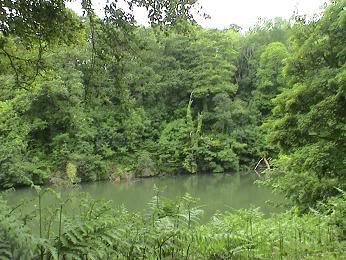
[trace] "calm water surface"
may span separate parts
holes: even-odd
[[[79,190],[90,194],[92,198],[111,200],[114,206],[125,206],[128,210],[139,212],[146,208],[148,203],[154,194],[153,189],[156,186],[163,190],[162,195],[167,198],[174,199],[188,193],[195,197],[200,199],[198,204],[201,205],[204,212],[203,220],[207,220],[214,214],[218,212],[222,212],[232,208],[236,209],[253,207],[260,207],[265,214],[280,211],[266,202],[269,201],[277,203],[283,202],[281,198],[274,194],[269,190],[254,184],[252,179],[248,177],[240,177],[237,175],[196,175],[194,176],[160,177],[136,180],[128,182],[115,183],[105,182],[100,182],[84,184],[80,185]],[[30,189],[20,189],[6,195],[10,205],[16,206],[20,200],[34,198],[35,192]],[[46,198],[46,204],[51,202]]]

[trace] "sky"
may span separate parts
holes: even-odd
[[[300,14],[304,14],[311,16],[316,13],[320,13],[322,7],[326,0],[199,0],[204,12],[211,16],[211,18],[206,20],[200,17],[196,19],[200,25],[206,28],[214,28],[223,29],[227,28],[232,24],[236,24],[240,26],[245,30],[247,29],[256,23],[259,17],[270,19],[278,17],[289,19],[296,10]],[[138,22],[143,25],[147,25],[147,15],[145,9],[135,8],[135,17]],[[103,12],[103,8],[107,0],[93,0],[94,8],[98,15],[102,16]],[[74,0],[66,5],[81,15],[82,13],[80,5],[81,0]]]

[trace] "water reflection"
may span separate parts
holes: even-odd
[[[80,185],[79,190],[88,193],[94,198],[112,200],[113,206],[118,206],[123,205],[131,211],[142,211],[147,205],[154,194],[153,189],[154,185],[163,190],[163,196],[173,199],[182,196],[186,193],[190,193],[192,196],[200,199],[199,204],[203,206],[204,213],[203,220],[208,219],[217,212],[222,212],[231,208],[237,209],[244,208],[248,208],[252,206],[259,207],[265,213],[274,212],[279,211],[265,202],[268,201],[279,202],[282,200],[270,191],[254,184],[252,179],[248,177],[241,177],[238,175],[201,175],[187,176],[165,177],[136,180],[129,182],[116,183],[104,182],[93,183]],[[6,196],[11,204],[15,205],[23,198],[32,198],[35,193],[29,189],[21,189]],[[52,198],[46,198],[46,203],[54,203]]]

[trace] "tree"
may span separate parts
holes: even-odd
[[[256,89],[254,96],[255,101],[259,110],[264,117],[270,115],[273,108],[272,99],[276,97],[280,93],[281,93],[285,85],[284,78],[283,69],[285,65],[285,61],[288,56],[288,52],[286,47],[283,43],[279,42],[274,42],[267,45],[264,50],[260,56],[259,64],[256,75],[257,79]]]
[[[0,55],[5,57],[14,71],[17,87],[28,87],[44,67],[43,55],[48,48],[61,43],[70,44],[78,39],[77,34],[79,33],[82,26],[79,19],[70,11],[65,8],[65,0],[53,0],[45,1],[33,0],[29,1],[23,0],[2,0],[0,10]]]
[[[293,54],[289,59],[286,71],[289,87],[276,98],[273,118],[268,123],[269,141],[278,146],[281,152],[276,169],[269,174],[269,182],[300,206],[303,210],[316,205],[318,201],[323,201],[339,192],[336,188],[345,189],[346,179],[345,143],[346,103],[345,87],[346,77],[345,35],[346,23],[345,0],[338,0],[330,3],[320,20],[307,23],[298,22],[294,27]]]

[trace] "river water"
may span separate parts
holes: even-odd
[[[162,190],[162,195],[170,199],[175,199],[187,193],[199,199],[198,205],[202,206],[204,213],[202,221],[209,219],[213,214],[226,211],[232,209],[237,209],[255,207],[260,207],[261,211],[266,214],[273,212],[277,212],[280,210],[275,207],[269,201],[279,204],[283,201],[280,197],[272,193],[270,190],[260,187],[253,183],[253,179],[249,177],[241,177],[238,175],[225,175],[199,175],[189,176],[161,177],[142,179],[118,183],[102,182],[87,183],[79,186],[78,190],[90,194],[92,198],[111,200],[114,206],[124,206],[131,211],[139,212],[146,208],[154,193],[154,185]],[[19,189],[4,196],[13,207],[23,199],[35,199],[35,192],[31,189]],[[45,204],[54,203],[47,196]]]

